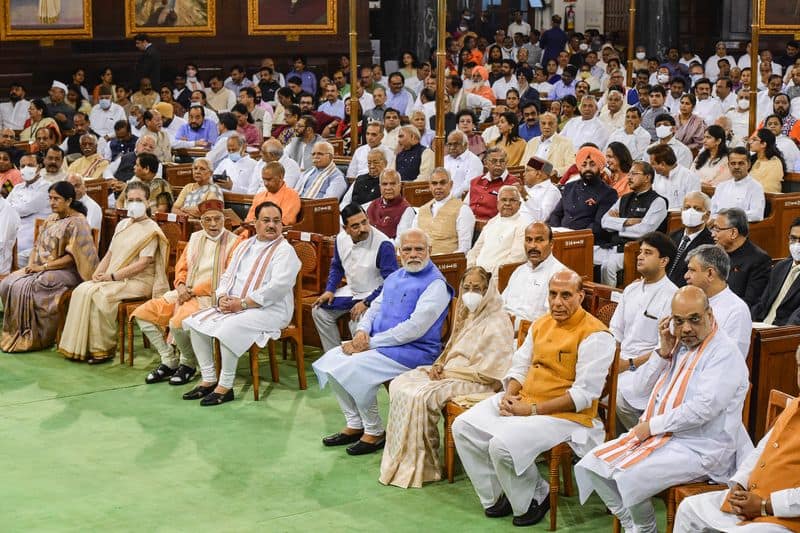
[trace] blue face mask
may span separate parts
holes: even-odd
[[[239,153],[232,153],[228,155],[228,156],[231,161],[235,163],[239,161],[241,158],[243,156]]]

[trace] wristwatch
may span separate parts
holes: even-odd
[[[628,360],[629,364],[629,370],[631,371],[635,371],[637,368],[633,358],[629,358]]]
[[[537,406],[537,404],[536,403],[532,403],[531,406],[531,416],[535,416],[538,415]]]
[[[248,305],[246,299],[242,299],[240,302],[241,309],[243,310],[247,310],[249,306]]]
[[[767,499],[762,499],[761,502],[761,516],[764,517],[769,516],[767,512],[766,503],[767,505]]]

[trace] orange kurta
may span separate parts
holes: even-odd
[[[282,223],[286,226],[295,224],[301,208],[301,201],[298,193],[284,183],[276,193],[271,193],[266,190],[258,193],[254,196],[252,205],[246,217],[246,222],[253,222],[255,219],[255,210],[257,206],[266,201],[270,201],[280,206],[282,213]]]

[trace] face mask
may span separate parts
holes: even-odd
[[[104,110],[108,110],[110,108],[111,104],[111,100],[107,99],[100,99],[99,102],[100,108]]]
[[[800,243],[791,243],[789,246],[789,250],[792,257],[795,262],[800,262]]]
[[[146,213],[146,207],[144,202],[138,201],[132,201],[127,203],[127,211],[128,217],[135,219],[143,217]]]
[[[481,301],[483,297],[481,294],[474,292],[466,292],[462,294],[462,301],[469,311],[469,312],[474,313]]]
[[[704,213],[691,208],[681,211],[681,219],[684,226],[691,228],[696,227],[702,224],[703,220]]]
[[[668,82],[670,78],[671,77],[667,74],[658,74],[657,76],[657,80],[660,84],[664,84]]]
[[[587,51],[589,47],[588,44],[584,43],[582,43],[579,45],[579,49],[582,51]]]
[[[662,125],[657,127],[656,128],[656,136],[660,139],[664,139],[672,135],[672,126]]]
[[[242,157],[240,153],[232,153],[228,155],[228,156],[231,161],[235,163],[239,161],[241,158]]]
[[[646,56],[646,53],[644,52],[637,52],[636,54],[636,58],[641,61],[642,60],[644,60]]]
[[[196,77],[197,71],[195,70],[188,70],[187,69],[186,74],[187,79],[193,79]]]
[[[742,99],[738,101],[738,107],[743,110],[748,110],[750,106],[750,104],[749,99]]]
[[[20,169],[21,175],[25,182],[30,182],[36,177],[37,173],[37,167],[25,166]]]
[[[703,78],[703,75],[701,74],[694,74],[690,76],[693,83],[694,84],[699,80]]]

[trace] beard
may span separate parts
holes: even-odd
[[[423,270],[427,265],[429,261],[427,258],[425,261],[403,261],[403,267],[407,272],[412,273],[417,273]]]
[[[585,171],[580,173],[581,179],[586,183],[592,183],[594,180],[599,178],[599,174],[589,171]]]

